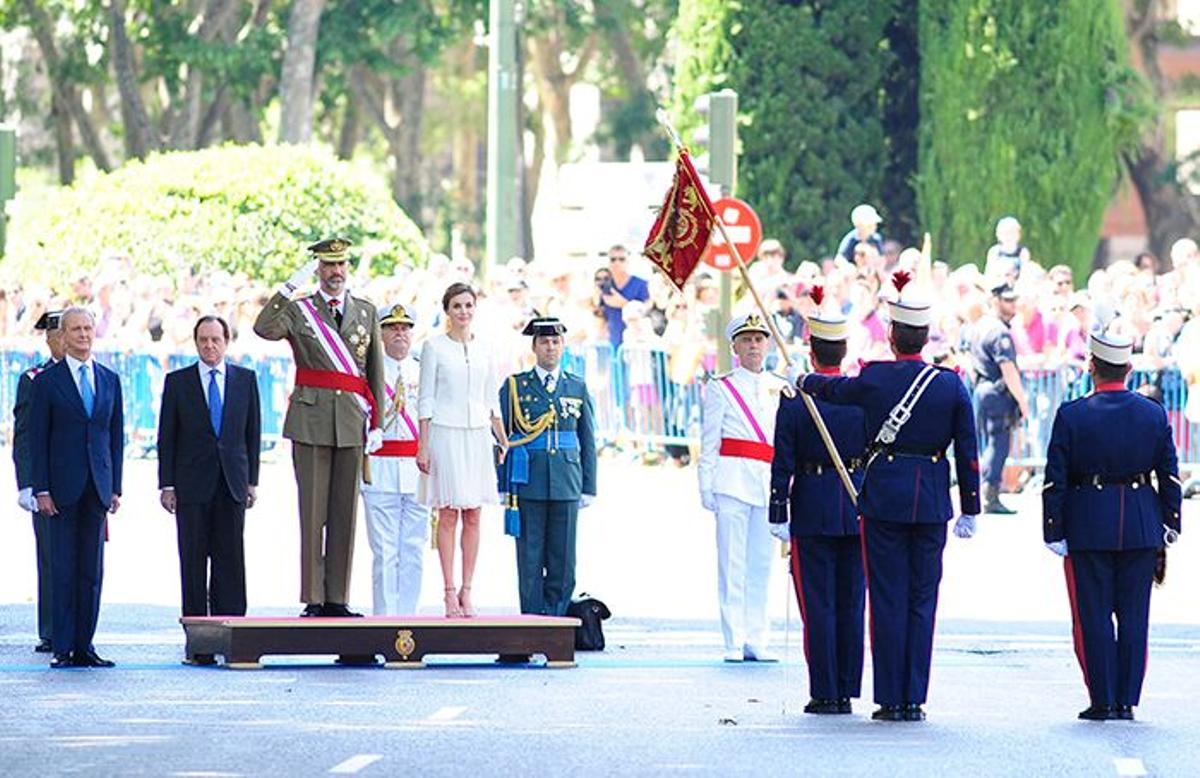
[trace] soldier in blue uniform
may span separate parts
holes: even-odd
[[[804,647],[809,679],[810,700],[803,710],[812,714],[851,714],[851,699],[860,696],[864,651],[864,607],[865,581],[857,511],[836,470],[802,398],[782,398],[776,418],[769,518],[773,535],[790,544],[792,578],[804,623]],[[815,401],[856,489],[860,488],[867,444],[865,415],[860,408]],[[836,376],[847,351],[847,323],[839,313],[811,316],[808,321],[814,369],[820,375]],[[819,306],[823,291],[818,286],[811,293]]]
[[[870,598],[870,622],[875,701],[880,705],[871,718],[886,721],[924,721],[936,609],[947,523],[953,516],[947,448],[953,441],[961,512],[953,530],[959,537],[970,537],[975,532],[975,517],[979,511],[977,445],[973,409],[965,386],[954,372],[922,362],[920,353],[928,338],[930,304],[907,289],[908,273],[898,272],[892,279],[900,295],[890,305],[890,341],[896,360],[868,363],[855,378],[811,374],[800,376],[799,387],[818,399],[860,407],[864,411],[870,443],[858,508]]]
[[[14,420],[12,452],[17,480],[18,503],[21,508],[32,513],[32,519],[35,536],[38,589],[37,609],[38,641],[34,650],[39,653],[49,653],[52,649],[52,606],[50,529],[49,524],[52,519],[39,513],[32,491],[33,475],[32,451],[28,428],[34,377],[63,358],[64,350],[59,325],[62,311],[47,311],[34,324],[34,330],[44,331],[50,359],[26,371],[19,380],[13,411]]]
[[[1016,312],[1017,293],[1006,281],[993,288],[993,312],[979,323],[971,339],[970,350],[975,376],[974,399],[980,422],[987,437],[980,460],[984,513],[1011,515],[1016,512],[999,500],[1004,466],[1010,450],[1012,433],[1022,417],[1028,416],[1028,405],[1016,364],[1016,354],[1010,327]]]
[[[1048,450],[1043,493],[1043,535],[1048,547],[1064,557],[1066,584],[1071,605],[1075,647],[1091,703],[1078,717],[1087,720],[1132,720],[1140,697],[1146,663],[1150,594],[1159,552],[1181,531],[1181,489],[1172,430],[1163,406],[1125,388],[1133,342],[1122,336],[1094,332],[1089,339],[1094,394],[1061,405],[1056,414]]]
[[[596,463],[592,399],[582,378],[560,369],[566,328],[556,317],[533,318],[522,333],[531,337],[537,364],[530,370],[510,376],[500,389],[500,406],[511,449],[505,463],[499,467],[500,491],[506,493],[506,531],[515,536],[521,613],[558,616],[565,615],[574,587],[577,509],[588,506],[596,494]]]

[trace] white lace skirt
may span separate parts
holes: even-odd
[[[460,428],[431,424],[429,428],[430,474],[420,474],[417,497],[419,502],[430,507],[470,508],[499,503],[491,432],[489,427]]]

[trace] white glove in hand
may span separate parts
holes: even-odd
[[[595,501],[595,495],[581,494],[578,506],[580,510],[588,507]]]
[[[788,366],[787,375],[788,381],[790,384],[799,388],[799,383],[805,373],[803,365],[798,361],[792,363]]]
[[[318,259],[313,259],[294,272],[284,284],[280,291],[289,296],[299,288],[310,282],[314,275],[318,265]]]
[[[1067,554],[1067,544],[1065,540],[1061,540],[1045,544],[1048,549],[1055,554],[1061,557],[1065,557]]]
[[[701,503],[703,508],[708,511],[715,512],[716,510],[716,502],[714,493],[711,491],[701,491]]]
[[[976,530],[976,517],[973,515],[967,515],[963,514],[956,521],[953,529],[954,533],[957,537],[965,539],[973,537]]]
[[[383,433],[381,429],[375,428],[368,431],[365,449],[367,454],[372,454],[382,448],[383,444]]]
[[[790,542],[790,527],[788,523],[770,523],[769,527],[771,535],[782,542],[786,543]]]
[[[27,487],[20,490],[18,494],[17,501],[20,508],[31,513],[37,511],[37,504],[36,500],[33,496],[31,487]]]

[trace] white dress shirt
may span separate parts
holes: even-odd
[[[561,370],[558,366],[552,371],[547,371],[536,364],[534,368],[539,381],[545,388],[547,383],[546,379],[549,374],[553,376],[552,386],[554,390],[557,390],[558,383],[561,378]],[[550,391],[549,386],[546,391]]]
[[[88,367],[88,372],[91,383],[93,401],[97,398],[97,385],[96,364],[93,357],[90,356],[86,361],[81,361],[68,354],[65,358],[68,364],[72,378],[78,391],[80,388],[80,378],[79,371],[80,367],[86,364]]]
[[[214,366],[210,366],[202,361],[197,362],[202,392],[207,405],[211,371],[215,369],[217,371],[216,380],[219,394],[223,404],[225,397],[226,367],[226,362],[223,360]]]
[[[426,341],[421,352],[418,409],[419,419],[430,419],[432,424],[460,428],[489,427],[491,415],[501,419],[499,403],[499,382],[491,349],[474,337],[466,343],[454,341],[445,334],[437,334]]]

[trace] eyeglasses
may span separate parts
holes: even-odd
[[[610,262],[622,262],[626,261],[627,256],[623,255],[611,255],[609,258]]]

